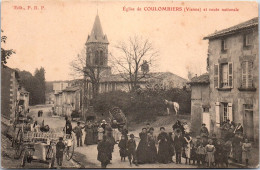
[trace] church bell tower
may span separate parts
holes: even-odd
[[[90,35],[88,35],[87,41],[85,45],[86,45],[86,61],[88,66],[100,68],[101,74],[102,75],[107,75],[111,74],[111,69],[108,65],[108,47],[109,43],[107,37],[103,32],[100,20],[98,15],[96,15],[96,16],[92,30]]]

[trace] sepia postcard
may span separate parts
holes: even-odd
[[[259,62],[258,3],[254,1],[162,1],[78,0],[2,0],[1,5],[1,169],[42,169],[139,168],[181,169],[206,168],[259,168]]]

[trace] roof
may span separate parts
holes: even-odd
[[[95,19],[93,27],[90,35],[89,35],[86,43],[91,43],[95,42],[94,43],[98,42],[103,43],[107,43],[107,44],[109,43],[107,39],[107,37],[108,36],[104,35],[101,24],[98,14]]]
[[[179,79],[179,80],[186,81],[187,81],[187,80],[177,75],[170,72],[152,72],[148,74],[145,78],[141,79],[142,80],[138,82],[144,82],[152,80],[162,80],[167,79],[171,77],[175,77]],[[100,81],[101,83],[104,82],[126,82],[125,78],[129,77],[127,76],[129,75],[125,73],[123,74],[112,74],[108,76],[101,77]]]
[[[74,86],[72,87],[68,87],[65,89],[61,91],[65,92],[74,92],[81,89],[80,88],[79,86]]]
[[[256,17],[254,18],[249,20],[236,25],[219,31],[216,31],[216,32],[209,35],[203,38],[204,40],[207,39],[211,39],[219,37],[226,35],[232,34],[243,29],[249,28],[253,27],[258,26],[258,17]]]
[[[197,77],[197,76],[192,78],[190,82],[188,84],[194,85],[197,84],[209,84],[210,83],[209,80],[209,74],[207,73],[205,73],[201,75]]]

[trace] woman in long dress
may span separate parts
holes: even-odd
[[[158,162],[161,163],[167,164],[169,161],[169,149],[170,149],[168,141],[169,139],[168,140],[168,135],[165,131],[165,128],[163,127],[161,127],[160,130],[161,131],[159,135],[158,136],[159,149],[158,150]]]
[[[147,163],[147,156],[148,146],[148,142],[147,129],[145,128],[143,128],[141,133],[139,133],[140,141],[138,145],[136,155],[137,153],[137,160],[139,164],[142,164]]]
[[[88,121],[85,127],[85,132],[86,132],[84,144],[86,145],[90,145],[95,143],[94,138],[93,139],[94,135],[93,126],[90,121]]]
[[[157,150],[156,145],[157,139],[155,135],[154,134],[154,129],[152,128],[150,128],[150,132],[148,134],[148,155],[147,153],[148,159],[148,163],[155,163],[157,159]]]

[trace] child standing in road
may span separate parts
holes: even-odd
[[[213,141],[211,138],[209,141],[209,145],[208,143],[205,148],[206,152],[206,160],[208,163],[208,167],[211,167],[215,161],[214,156],[215,150],[215,146],[213,145]]]
[[[132,164],[133,163],[135,163],[136,166],[139,166],[137,165],[136,152],[136,143],[134,137],[134,135],[132,134],[130,134],[130,138],[127,143],[128,158],[130,163],[130,167]]]
[[[59,141],[56,145],[56,157],[58,166],[61,167],[62,165],[63,157],[63,153],[65,148],[65,144],[63,142],[63,138],[61,137],[60,136]]]
[[[205,157],[206,153],[205,146],[204,148],[203,143],[200,143],[200,145],[197,149],[197,162],[199,166],[202,165],[204,165]]]
[[[250,153],[252,146],[250,142],[249,143],[248,139],[245,139],[245,141],[242,146],[243,151],[245,154],[246,166],[250,165],[249,164],[249,160],[251,156]]]
[[[104,131],[104,127],[103,129],[101,123],[98,128],[98,142],[102,140],[103,139]]]
[[[127,155],[127,139],[126,141],[125,136],[122,136],[120,141],[118,145],[118,146],[120,150],[119,150],[121,158],[121,162],[122,161],[124,160],[125,162],[125,158]]]

